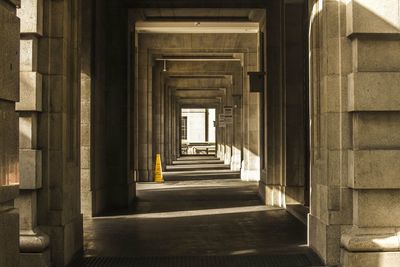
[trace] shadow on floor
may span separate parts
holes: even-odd
[[[313,266],[311,261],[305,254],[294,254],[292,255],[258,256],[232,256],[228,257],[224,256],[218,257],[184,257],[162,258],[112,258],[90,257],[82,259],[74,263],[71,267],[88,267],[97,266],[104,267],[102,266],[113,267],[159,267],[302,267]]]
[[[306,227],[284,209],[273,208],[262,205],[257,195],[257,184],[233,180],[216,181],[176,182],[159,185],[155,184],[138,185],[138,201],[135,209],[122,213],[85,220],[84,226],[85,240],[85,258],[73,266],[195,266],[231,266],[311,266],[312,251],[306,246]],[[117,261],[126,261],[121,265],[115,265]],[[309,262],[297,260],[306,258]],[[101,265],[89,265],[93,263]],[[296,261],[301,262],[294,265]]]

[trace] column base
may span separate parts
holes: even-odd
[[[349,231],[341,236],[341,259],[344,267],[351,267],[373,267],[383,267],[400,266],[400,235],[397,228],[392,227],[384,228],[362,228],[354,227]]]
[[[147,182],[152,181],[152,176],[151,178],[148,170],[139,170],[137,171],[138,175],[138,181],[141,182]]]
[[[19,233],[19,217],[17,209],[12,208],[4,211],[0,210],[0,266],[19,266],[19,245],[18,241]],[[6,208],[2,207],[0,203],[0,208]]]
[[[241,170],[241,176],[240,174],[241,180],[246,181],[259,181],[260,179],[260,171],[258,170],[247,170],[243,168]]]
[[[400,252],[350,252],[342,248],[341,257],[342,267],[387,267],[400,266]]]
[[[20,251],[24,253],[40,253],[44,251],[48,248],[50,241],[49,236],[43,233],[39,230],[34,229],[36,230],[30,231],[21,231],[20,234]]]
[[[260,181],[259,184],[259,194],[265,204],[266,205],[271,206],[284,207],[284,201],[283,203],[284,198],[284,194],[282,193],[282,189],[283,190],[281,185],[268,185],[263,182],[265,181]]]
[[[51,266],[50,255],[50,250],[48,249],[44,251],[39,253],[20,253],[20,267],[49,267]]]
[[[80,214],[72,220],[66,223],[61,225],[47,226],[43,226],[42,229],[48,233],[51,238],[51,260],[53,266],[65,266],[71,262],[76,256],[81,254],[83,249],[83,216],[84,215]]]

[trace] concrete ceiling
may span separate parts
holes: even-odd
[[[135,17],[135,21],[162,22],[243,22],[261,22],[265,17],[265,9],[245,8],[145,8],[141,9],[130,10],[131,15]]]
[[[137,22],[135,28],[138,33],[259,33],[259,23],[253,22],[201,22],[197,21],[193,22],[153,22],[146,21],[142,22]]]
[[[114,7],[143,8],[203,8],[223,9],[230,8],[242,9],[243,8],[267,8],[273,5],[277,2],[273,0],[245,0],[247,1],[239,0],[203,0],[199,1],[189,0],[115,0],[110,2],[110,6]]]
[[[218,88],[214,89],[203,89],[205,88],[199,89],[181,89],[177,88],[175,92],[175,96],[182,98],[214,98],[221,97],[225,96],[226,92],[226,91],[227,90]]]

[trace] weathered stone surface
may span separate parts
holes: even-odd
[[[309,223],[309,228],[314,230],[310,232],[309,238],[311,246],[319,255],[320,257],[324,259],[327,265],[332,266],[337,265],[340,261],[340,246],[339,248],[340,240],[340,225],[327,225],[314,216],[309,215],[308,219]]]
[[[400,190],[389,189],[385,190],[379,189],[381,190],[358,190],[354,197],[354,225],[361,227],[398,227],[400,224],[398,219],[400,216]]]
[[[20,149],[20,189],[36,189],[41,188],[42,184],[42,155],[40,150]]]
[[[50,256],[50,249],[49,249],[42,253],[21,253],[20,256],[20,267],[49,267],[51,266],[50,261],[51,263]]]
[[[40,73],[34,72],[20,72],[20,93],[21,91],[20,100],[16,105],[16,110],[21,111],[42,111],[42,77]]]
[[[400,252],[374,252],[352,253],[345,250],[342,250],[342,261],[343,267],[377,267],[396,266],[400,266]]]
[[[33,149],[37,148],[37,114],[35,113],[31,113],[29,114],[20,114],[19,119],[19,148],[26,149]]]
[[[0,212],[0,256],[1,254],[0,261],[0,266],[19,266],[19,226],[18,228],[19,222],[18,213],[16,209],[8,209]]]
[[[347,5],[346,27],[347,31],[347,35],[370,33],[376,33],[380,34],[385,33],[399,33],[399,12],[398,14],[399,2],[396,0],[387,0],[383,1],[367,0],[351,0]]]
[[[21,39],[20,44],[20,71],[29,72],[33,72],[37,71],[38,63],[38,42],[37,37],[31,37],[31,39]]]
[[[81,168],[88,169],[90,168],[90,147],[81,147]]]
[[[29,230],[36,228],[37,224],[37,193],[34,191],[25,191],[25,190],[20,192],[20,194],[16,200],[15,205],[18,209],[20,213],[20,230],[26,231]]]
[[[370,72],[366,73],[353,73],[348,76],[349,100],[349,111],[400,111],[400,102],[398,86],[400,82],[400,73],[396,72]]]
[[[21,0],[21,8],[17,12],[18,17],[21,19],[21,33],[33,33],[37,34],[42,35],[43,31],[43,0]]]
[[[395,72],[400,71],[400,44],[398,40],[386,39],[379,39],[357,38],[352,41],[352,49],[353,57],[354,71],[361,72]]]
[[[400,189],[400,167],[398,163],[400,160],[400,150],[349,150],[349,186],[358,189],[375,189],[379,188],[384,189]],[[383,191],[387,193],[391,191]]]
[[[34,230],[25,231],[21,231],[20,242],[20,246],[21,252],[26,253],[36,253],[40,254],[44,252],[48,247],[50,243],[50,241],[49,236],[43,233],[39,230],[38,229],[34,229]]]
[[[355,149],[400,149],[400,112],[362,112],[353,114],[353,145]]]
[[[399,234],[396,228],[360,228],[354,227],[347,233],[343,234],[341,240],[341,244],[343,248],[350,252],[374,252],[393,251],[397,251],[400,249],[400,245]]]
[[[14,110],[14,102],[4,101],[0,100],[0,166],[0,185],[17,184],[19,180],[18,161],[18,119],[17,114]]]
[[[51,242],[52,246],[51,253],[52,264],[56,266],[64,266],[71,262],[71,261],[77,254],[82,248],[83,240],[83,217],[79,215],[68,223],[62,226],[42,226],[43,230],[52,237]]]
[[[19,20],[10,9],[6,8],[6,5],[0,5],[0,43],[2,48],[0,51],[0,99],[12,101],[19,101],[19,85],[18,83],[19,77]]]

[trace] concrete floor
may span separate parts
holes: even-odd
[[[84,223],[85,241],[85,255],[100,257],[150,257],[209,256],[295,254],[297,253],[312,254],[310,250],[306,245],[306,227],[284,210],[270,207],[263,206],[257,195],[257,183],[237,180],[208,180],[204,181],[186,181],[176,182],[138,184],[138,202],[134,209],[92,219],[87,218]]]

